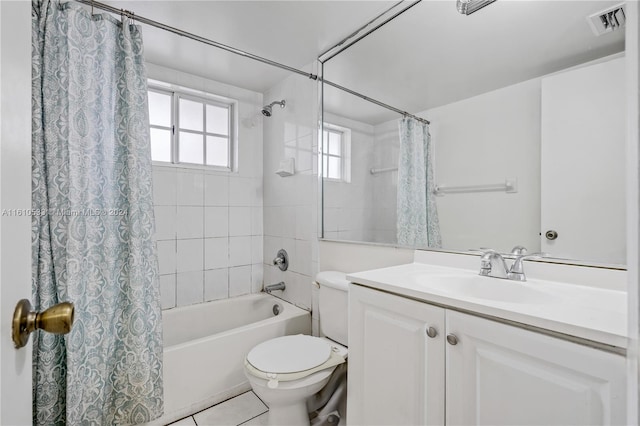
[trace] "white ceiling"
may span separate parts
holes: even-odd
[[[463,99],[553,72],[624,50],[624,30],[595,37],[585,17],[620,1],[516,1],[500,0],[469,16],[457,14],[454,1],[424,1],[325,64],[325,78],[411,113],[415,113]],[[334,89],[325,89],[325,108],[331,112],[375,125],[399,116],[397,114]]]
[[[419,4],[326,63],[324,77],[374,98],[413,113],[449,103],[621,51],[624,47],[624,35],[622,31],[595,37],[584,17],[620,1],[572,0],[500,0],[469,16],[457,14],[454,0],[424,0]],[[133,11],[137,14],[278,62],[307,71],[319,54],[392,5],[396,0],[320,1],[301,0],[287,1],[173,1],[106,1],[111,5]],[[145,25],[143,31],[146,59],[154,63],[263,93],[290,74],[288,72],[248,59]],[[326,110],[374,125],[395,118],[397,114],[333,89],[325,91]]]
[[[110,5],[132,11],[136,14],[296,68],[308,67],[320,53],[332,46],[356,29],[391,6],[395,1],[229,1],[106,1]],[[213,47],[146,25],[143,29],[146,59],[154,63],[263,93],[290,74],[286,71],[229,53]]]

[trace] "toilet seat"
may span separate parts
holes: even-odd
[[[340,349],[337,345],[330,344],[328,340],[305,335],[292,335],[277,338],[261,343],[252,349],[245,359],[245,365],[247,372],[256,377],[264,379],[269,381],[268,385],[271,389],[278,387],[278,382],[299,380],[320,371],[334,367],[345,362],[345,351]]]
[[[331,346],[324,340],[310,336],[309,335],[292,335],[275,338],[256,345],[248,354],[246,358],[250,364],[259,370],[274,373],[294,373],[311,369],[316,367],[324,363],[330,358],[331,350]]]

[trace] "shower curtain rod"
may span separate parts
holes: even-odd
[[[343,39],[328,49],[323,52],[318,56],[318,60],[323,64],[358,42],[407,11],[422,1],[423,0],[418,0],[372,27],[362,34],[359,34],[378,20],[386,15],[391,11],[407,0],[400,0],[389,8]]]
[[[328,85],[353,95],[361,98],[375,104],[400,114],[405,117],[409,117],[426,124],[430,124],[430,121],[394,107],[367,96],[354,91],[348,88],[332,82],[325,79],[321,79],[324,83]]]
[[[89,0],[74,0],[74,1],[99,9],[104,10],[108,12],[125,16],[135,21],[155,27],[226,51],[231,53],[261,62],[265,64],[289,71],[306,77],[312,80],[320,81],[351,94],[390,110],[425,123],[430,125],[429,121],[376,100],[347,88],[331,82],[318,76],[317,74],[309,73],[287,65],[256,55],[241,50],[188,32],[135,14],[134,12],[114,7],[97,1]]]

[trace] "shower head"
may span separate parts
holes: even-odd
[[[284,99],[280,101],[275,101],[263,107],[261,111],[264,116],[269,118],[272,114],[272,107],[277,104],[282,108],[284,108],[286,104],[285,100]]]

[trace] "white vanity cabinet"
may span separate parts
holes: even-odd
[[[626,393],[625,360],[622,356],[508,325],[446,309],[446,327],[448,336],[455,336],[456,345],[446,344],[446,424],[453,425],[598,425],[625,424]]]
[[[444,339],[445,310],[412,300],[353,285],[350,288],[349,325],[348,398],[347,425],[395,425],[444,424],[445,396],[445,362]],[[428,332],[435,333],[435,337],[429,337]]]
[[[592,425],[625,424],[625,357],[495,321],[466,314],[357,285],[351,285],[350,290],[348,425],[563,425]],[[428,337],[429,326],[437,331],[436,337]]]

